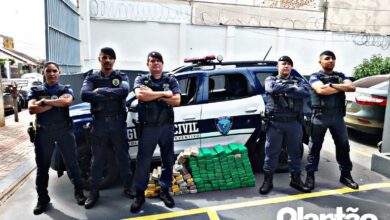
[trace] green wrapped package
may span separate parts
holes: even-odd
[[[230,155],[234,152],[228,147],[225,147],[225,154],[229,156]]]
[[[223,147],[223,146],[218,144],[218,145],[215,146],[214,149],[218,156],[224,155],[226,152],[225,151],[225,147]]]
[[[215,158],[217,156],[217,152],[213,149],[209,149],[210,155],[211,158]]]
[[[231,149],[234,154],[240,153],[239,152],[239,146],[236,144],[232,143],[228,145],[230,149]]]
[[[205,148],[201,148],[201,150],[203,154],[206,159],[210,159],[213,155],[216,155],[216,153],[213,149]]]
[[[255,179],[252,170],[248,155],[248,150],[244,145],[232,143],[227,146],[216,145],[212,148],[200,148],[198,157],[191,156],[189,160],[189,164],[198,192],[216,190],[222,190],[253,186],[255,185]]]
[[[197,159],[199,160],[204,159],[204,155],[202,149],[199,149]]]
[[[247,148],[243,145],[242,144],[238,144],[239,152],[242,153],[247,153],[248,152]]]

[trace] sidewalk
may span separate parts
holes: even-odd
[[[27,133],[27,128],[30,121],[32,121],[34,116],[30,115],[26,109],[19,113],[19,122],[15,122],[13,114],[5,117],[6,124],[4,127],[0,127],[0,205],[10,196],[11,196],[19,184],[23,183],[23,179],[35,169],[34,154],[34,149],[33,144],[29,141],[29,137]]]

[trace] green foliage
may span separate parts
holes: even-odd
[[[378,55],[373,55],[369,60],[364,58],[363,62],[354,68],[354,75],[355,79],[359,79],[368,76],[385,74],[389,74],[390,72],[390,57],[383,58],[380,54],[376,54]]]
[[[4,65],[6,61],[10,61],[10,65],[13,65],[15,62],[15,60],[10,58],[8,59],[0,58],[0,66],[3,66]]]

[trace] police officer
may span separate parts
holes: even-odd
[[[132,184],[132,176],[128,151],[129,148],[126,129],[126,117],[125,100],[128,94],[129,90],[128,78],[125,73],[112,70],[116,59],[115,51],[112,48],[106,47],[101,49],[98,59],[101,65],[100,71],[94,72],[87,75],[84,81],[83,87],[81,89],[81,96],[82,100],[91,103],[91,111],[93,115],[92,134],[92,153],[91,176],[91,192],[85,203],[85,208],[89,209],[93,207],[99,198],[99,183],[101,180],[105,162],[107,149],[112,145],[116,154],[120,172],[124,187],[124,195],[134,199],[135,193]]]
[[[305,187],[300,177],[301,173],[300,165],[301,161],[300,154],[301,156],[302,136],[303,134],[301,121],[303,110],[303,99],[310,96],[309,87],[302,79],[290,75],[292,70],[293,62],[289,56],[283,56],[278,59],[277,67],[278,71],[278,76],[270,76],[265,79],[265,88],[268,99],[266,107],[266,115],[270,121],[266,132],[265,157],[263,169],[264,171],[264,181],[259,190],[259,194],[267,194],[273,187],[273,175],[277,167],[282,144],[284,138],[287,143],[288,163],[291,174],[291,179],[290,186],[302,192],[310,192],[310,188]]]
[[[157,144],[159,145],[162,159],[162,173],[159,181],[161,188],[159,196],[166,206],[170,208],[174,207],[174,201],[169,193],[169,189],[172,185],[172,171],[174,163],[174,124],[173,106],[179,106],[181,98],[180,95],[181,92],[177,81],[173,75],[169,74],[162,74],[164,61],[161,54],[157,52],[150,52],[147,57],[147,66],[150,72],[145,75],[140,75],[135,79],[134,90],[137,98],[139,102],[138,107],[140,127],[139,142],[135,175],[137,177],[135,181],[136,197],[130,208],[130,212],[138,212],[141,208],[145,200],[144,192],[147,187],[149,176],[149,172],[153,154]]]
[[[351,81],[343,73],[334,71],[336,56],[332,51],[325,51],[320,54],[320,58],[319,62],[322,68],[320,71],[312,74],[309,81],[314,91],[311,93],[311,100],[313,109],[312,124],[312,132],[309,143],[309,148],[308,163],[306,167],[307,175],[305,184],[312,189],[314,189],[315,183],[315,179],[314,172],[318,170],[320,154],[326,131],[329,129],[336,146],[336,159],[339,164],[339,168],[341,172],[340,182],[353,189],[358,189],[358,184],[354,182],[351,175],[352,165],[349,154],[350,148],[347,134],[347,130],[343,118],[345,114],[345,92],[351,92],[355,91],[355,87]]]
[[[69,116],[69,107],[73,101],[73,92],[69,87],[58,83],[60,72],[58,64],[54,62],[45,62],[43,73],[46,81],[42,86],[36,87],[32,87],[28,96],[28,107],[30,114],[36,114],[35,127],[35,142],[34,140],[37,167],[36,180],[36,188],[38,195],[38,202],[33,212],[36,216],[46,211],[47,205],[50,201],[47,189],[49,176],[48,173],[54,148],[56,144],[60,151],[67,169],[69,178],[75,187],[74,195],[78,204],[83,205],[85,201],[85,197],[83,193],[83,181],[81,176],[76,153],[76,144],[75,137],[73,133],[73,126],[71,118]]]

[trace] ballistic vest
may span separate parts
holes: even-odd
[[[58,107],[52,106],[52,108],[51,109],[41,113],[36,114],[36,123],[42,125],[50,125],[60,123],[62,123],[70,120],[69,113],[69,108],[67,107]],[[56,99],[62,95],[65,94],[65,91],[68,87],[64,85],[60,84],[58,84],[57,88],[51,93],[49,93],[48,89],[43,85],[37,87],[33,87],[31,88],[37,95],[37,99],[38,101],[42,99]]]
[[[330,95],[319,95],[313,90],[311,90],[311,97],[312,107],[315,109],[345,109],[345,94],[344,92],[340,92]],[[333,74],[332,75],[328,75],[322,72],[319,73],[319,74],[321,82],[325,84],[332,83],[342,83],[343,79],[338,72],[333,72]]]
[[[111,99],[106,101],[92,102],[91,105],[91,112],[96,116],[117,116],[121,115],[126,116],[125,99]],[[99,71],[94,73],[93,72],[92,81],[94,86],[93,89],[106,87],[109,88],[119,88],[122,81],[122,73],[118,71],[113,71],[109,77],[103,77]]]
[[[138,103],[138,109],[139,121],[144,125],[156,126],[168,123],[174,123],[174,114],[172,106],[163,101],[153,100],[154,101],[142,102]],[[144,85],[150,88],[154,91],[166,91],[170,89],[170,82],[172,75],[168,74],[163,74],[161,80],[152,80],[152,76],[149,72],[148,76],[144,77],[143,82]]]
[[[268,98],[267,107],[267,112],[272,114],[273,113],[297,114],[302,113],[303,109],[303,100],[300,98],[295,98],[291,96],[284,96],[284,94],[268,94],[269,100]],[[288,79],[283,79],[278,76],[274,78],[276,83],[285,84],[295,84],[299,85],[299,82],[297,78],[293,76]]]

